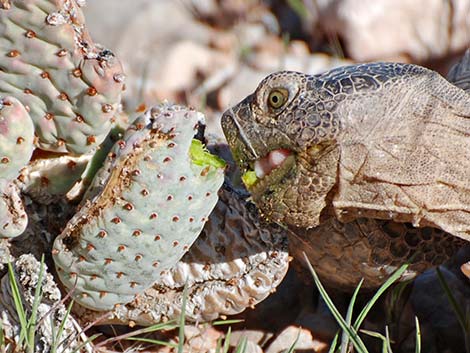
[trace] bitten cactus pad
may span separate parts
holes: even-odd
[[[161,273],[174,265],[190,247],[201,231],[210,213],[217,201],[217,192],[223,182],[223,167],[193,162],[189,153],[201,114],[183,107],[165,105],[153,108],[135,121],[126,132],[122,140],[118,141],[110,153],[102,171],[97,174],[102,188],[95,188],[96,195],[81,208],[68,224],[63,232],[55,241],[53,252],[55,262],[62,283],[70,290],[76,285],[74,296],[81,305],[96,310],[108,310],[119,304],[130,302],[136,294],[141,293],[159,279]]]
[[[111,52],[93,43],[84,25],[83,13],[75,0],[0,0],[0,95],[16,97],[27,109],[35,126],[38,146],[42,149],[59,152],[84,153],[98,146],[108,133],[112,123],[112,118],[119,104],[124,78],[120,64]]]

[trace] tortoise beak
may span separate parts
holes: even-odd
[[[254,149],[250,148],[251,144],[242,127],[236,115],[233,111],[233,109],[228,109],[223,115],[221,121],[222,128],[231,150],[235,161],[243,172],[247,171],[252,163],[257,157],[257,155]]]

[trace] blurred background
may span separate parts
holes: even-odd
[[[165,99],[190,105],[205,112],[210,121],[217,120],[221,112],[253,91],[261,79],[271,72],[286,69],[315,74],[331,68],[356,62],[379,61],[394,61],[416,63],[432,68],[445,75],[449,68],[470,44],[470,0],[221,0],[88,0],[84,9],[89,29],[94,39],[113,51],[122,60],[127,76],[127,89],[124,100],[126,112],[138,110]],[[219,133],[218,124],[211,124],[210,128]]]

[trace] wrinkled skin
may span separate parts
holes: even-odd
[[[280,148],[289,150],[291,154],[280,167],[273,170],[248,188],[255,202],[265,217],[288,227],[304,241],[309,233],[316,235],[309,246],[319,248],[318,252],[328,255],[327,238],[332,236],[331,222],[347,223],[366,218],[381,220],[384,224],[396,222],[410,222],[415,227],[432,227],[442,240],[438,246],[435,241],[427,242],[425,264],[432,265],[444,260],[463,243],[446,233],[468,240],[470,236],[470,161],[464,151],[470,151],[470,96],[463,90],[451,84],[437,73],[415,65],[387,63],[374,63],[338,68],[320,75],[312,76],[294,72],[281,72],[270,75],[261,82],[254,93],[226,112],[222,119],[223,130],[242,173],[254,169],[255,161]],[[332,275],[331,282],[342,288],[351,288],[355,283],[336,280],[334,272],[360,271],[372,288],[382,281],[374,281],[378,273],[370,273],[372,268],[383,274],[391,272],[390,263],[404,262],[414,249],[422,249],[425,245],[420,241],[404,241],[409,229],[401,226],[398,236],[387,231],[388,227],[376,222],[369,222],[366,228],[354,225],[343,230],[346,238],[353,239],[345,248],[357,241],[365,244],[361,250],[349,253],[361,259],[352,264],[345,264],[340,256],[326,264],[310,257],[311,262],[319,263],[322,273]],[[379,257],[370,255],[377,246],[383,250]],[[399,242],[406,251],[395,251]],[[366,270],[357,267],[364,263],[371,267]],[[384,239],[377,244],[377,233]]]

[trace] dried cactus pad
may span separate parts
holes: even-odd
[[[0,0],[0,54],[2,58],[0,66],[0,95],[11,95],[20,100],[27,109],[34,123],[39,147],[46,150],[81,154],[97,146],[107,134],[111,126],[111,121],[120,101],[124,78],[120,64],[111,52],[93,43],[84,25],[83,14],[75,0]]]
[[[91,200],[87,202],[69,222],[62,234],[55,241],[53,255],[61,281],[70,290],[76,285],[74,296],[81,305],[96,310],[109,310],[117,304],[127,303],[158,280],[162,272],[177,263],[198,236],[217,201],[217,192],[223,182],[224,168],[210,163],[193,162],[190,151],[201,114],[183,107],[164,105],[153,108],[135,121],[126,132],[122,140],[118,141],[110,153],[102,171],[97,174],[102,187]],[[208,152],[204,152],[209,160]]]
[[[0,238],[13,238],[23,233],[26,228],[28,221],[28,217],[23,204],[21,197],[19,196],[20,192],[19,188],[15,184],[4,179],[0,179]]]

